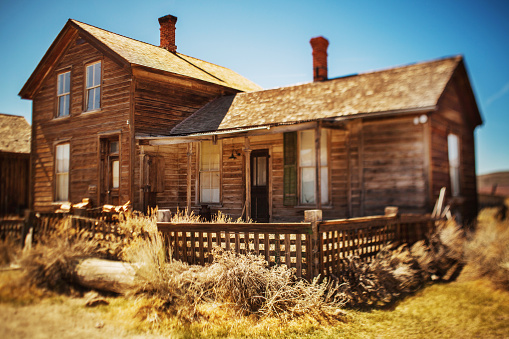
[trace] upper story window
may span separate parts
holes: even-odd
[[[316,204],[316,159],[315,136],[315,130],[306,130],[300,132],[299,162],[300,180],[300,204]],[[328,147],[327,136],[328,134],[326,130],[321,130],[320,141],[320,173],[321,181],[320,185],[321,195],[321,203],[324,204],[329,202],[328,182]]]
[[[101,62],[97,62],[86,66],[86,101],[86,111],[91,111],[96,110],[100,108],[101,88],[100,86],[101,82]]]
[[[220,203],[220,170],[221,148],[219,142],[214,145],[212,141],[201,141],[200,160],[200,165],[199,163],[200,171],[200,203]]]
[[[70,71],[58,74],[57,83],[57,96],[58,100],[57,117],[61,117],[68,116],[70,111]]]
[[[453,134],[448,134],[448,150],[449,170],[451,186],[451,196],[460,196],[460,150],[459,139],[457,135]]]
[[[70,145],[71,144],[67,143],[56,145],[55,160],[55,174],[56,178],[55,183],[55,201],[68,201],[69,193],[69,180],[70,158]]]

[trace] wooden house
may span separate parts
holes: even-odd
[[[175,43],[175,16],[161,17],[161,47],[146,44],[73,20],[68,22],[21,91],[21,97],[33,100],[32,170],[34,174],[33,207],[37,210],[52,209],[55,203],[90,198],[95,204],[131,202],[140,211],[156,204],[159,208],[221,211],[235,217],[244,216],[259,221],[302,220],[305,209],[321,209],[325,219],[381,214],[386,206],[397,206],[403,212],[430,212],[442,186],[448,187],[448,201],[458,214],[470,219],[475,215],[477,207],[475,171],[474,128],[482,123],[462,56],[457,56],[374,72],[329,79],[327,72],[327,40],[322,37],[312,39],[314,81],[307,84],[264,90],[231,70],[177,53]]]
[[[29,124],[23,116],[19,116],[6,114],[0,114],[0,132],[1,136],[0,141],[0,216],[19,214],[23,213],[24,209],[29,208],[29,183],[30,145],[31,129]]]

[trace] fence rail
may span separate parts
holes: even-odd
[[[285,264],[289,267],[294,268],[297,276],[310,279],[320,274],[325,276],[333,274],[341,274],[343,259],[350,255],[358,255],[364,260],[371,261],[386,243],[412,243],[421,239],[432,230],[434,223],[429,215],[402,215],[400,216],[382,216],[301,223],[266,224],[262,223],[231,223],[227,224],[213,223],[177,223],[158,222],[158,228],[165,237],[174,258],[193,264],[204,264],[212,261],[212,249],[216,247],[241,253],[252,253],[263,256],[271,265]]]
[[[18,217],[12,217],[0,219],[0,240],[19,241],[21,241],[24,227],[25,223],[25,219]]]
[[[311,278],[310,260],[311,256],[311,238],[312,232],[311,223],[282,223],[278,224],[264,223],[172,223],[162,222],[158,224],[158,228],[163,234],[172,252],[173,258],[193,264],[203,264],[212,262],[212,252],[215,247],[227,250],[233,250],[238,253],[251,253],[262,256],[272,265],[284,264],[295,269],[297,276]]]

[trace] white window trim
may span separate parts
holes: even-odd
[[[100,110],[102,106],[102,88],[103,68],[102,61],[100,60],[98,61],[89,63],[85,65],[85,80],[84,111],[87,112],[92,112]],[[97,85],[93,85],[91,87],[87,87],[88,77],[88,67],[89,67],[99,64],[100,64],[100,77],[99,82]],[[99,88],[100,93],[99,94],[99,107],[94,107],[93,109],[89,109],[88,105],[89,95],[90,90],[94,90],[94,94],[96,88]],[[94,75],[95,73],[96,72],[91,73]],[[92,81],[92,85],[94,82],[95,81]]]
[[[447,138],[448,154],[449,170],[449,174],[451,189],[451,196],[456,197],[460,196],[461,192],[461,179],[460,169],[461,159],[461,141],[458,134],[453,133],[449,133]],[[454,150],[451,151],[451,146],[455,146],[457,148],[455,151],[458,159],[451,159],[451,154]]]
[[[55,145],[54,168],[55,166],[55,183],[54,190],[55,194],[54,199],[55,202],[64,202],[69,201],[70,185],[70,157],[71,153],[70,146],[70,142],[63,142]],[[68,145],[68,155],[67,172],[59,172],[57,164],[58,162],[58,148],[66,145]],[[67,195],[66,199],[62,199],[58,196],[59,188],[59,179],[58,181],[59,176],[67,176],[67,190],[66,195]]]
[[[70,71],[66,71],[58,73],[57,78],[57,109],[56,116],[57,118],[61,118],[70,116],[70,108],[71,100],[70,102],[71,82],[71,71],[69,70]],[[59,87],[60,81],[60,76],[65,74],[69,74],[69,92],[65,92],[61,93],[59,92],[60,86]],[[67,114],[65,115],[60,115],[60,98],[65,96],[69,97],[67,110]],[[64,81],[64,86],[61,87],[65,88],[65,83]],[[64,78],[65,80],[65,75]]]
[[[204,141],[199,143],[199,147],[198,164],[198,200],[198,204],[221,205],[222,201],[222,143],[219,141],[217,141],[219,148],[219,170],[202,170],[201,165],[201,158],[203,154],[202,147]],[[202,173],[208,173],[211,172],[218,172],[219,176],[219,197],[218,201],[208,202],[202,201],[202,197],[201,188],[202,187],[201,182]],[[211,142],[213,141],[208,141]]]
[[[302,201],[303,196],[302,189],[302,168],[312,168],[314,173],[316,173],[316,168],[317,164],[310,166],[301,166],[301,146],[302,148],[301,132],[308,131],[312,131],[314,136],[315,130],[302,130],[298,132],[297,156],[298,184],[298,203],[297,207],[302,206],[316,206],[316,196],[313,203],[306,203]],[[325,144],[327,148],[326,155],[327,165],[325,166],[321,165],[321,169],[327,168],[326,172],[327,176],[327,201],[321,201],[322,206],[329,206],[332,204],[331,197],[330,167],[330,132],[326,129],[320,129],[321,133],[326,133],[326,140]],[[315,196],[316,189],[316,185],[313,194]],[[322,175],[322,181],[324,180]]]

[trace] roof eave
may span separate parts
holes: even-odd
[[[33,99],[33,97],[39,88],[44,78],[51,72],[53,63],[64,53],[67,47],[67,44],[63,45],[61,44],[66,40],[70,41],[77,32],[77,31],[71,29],[71,19],[69,19],[64,27],[57,36],[44,55],[20,91],[18,95],[24,99]]]
[[[21,90],[18,95],[24,99],[32,99],[37,92],[44,80],[51,72],[53,70],[56,63],[65,52],[73,38],[77,35],[79,35],[85,39],[102,53],[122,66],[128,69],[130,68],[130,63],[100,41],[91,34],[69,19],[65,25],[46,52],[42,59]]]

